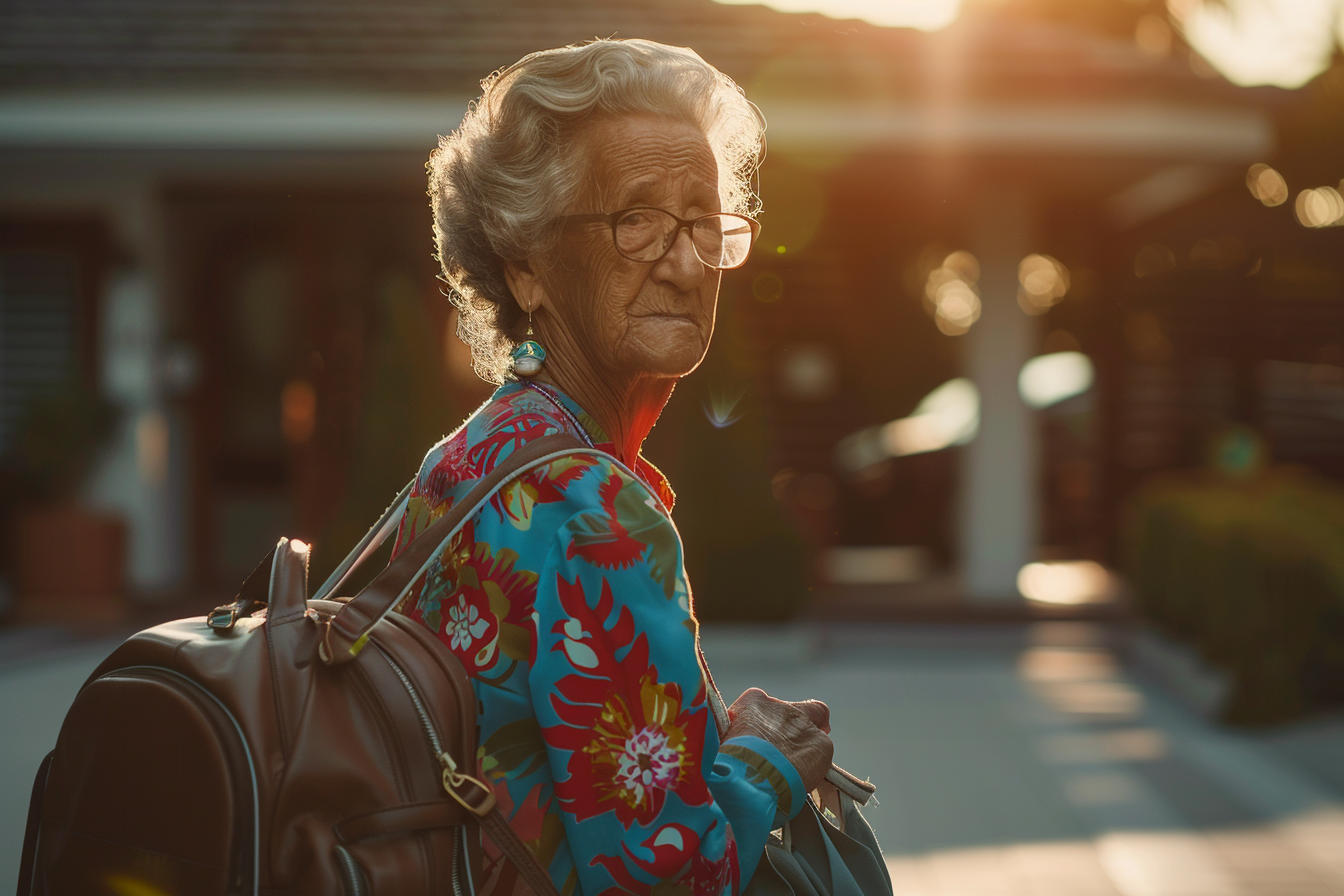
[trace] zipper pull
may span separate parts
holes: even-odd
[[[460,773],[457,764],[451,755],[445,751],[439,753],[437,758],[443,768],[442,777],[442,784],[446,792],[465,808],[478,817],[484,817],[496,807],[496,798],[489,784],[472,776]],[[468,784],[473,785],[474,789],[466,789],[464,794],[458,790]]]

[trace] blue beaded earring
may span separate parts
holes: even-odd
[[[511,354],[511,366],[514,373],[521,377],[531,377],[540,372],[546,358],[546,352],[540,343],[531,338],[534,334],[531,319],[532,313],[529,307],[528,320],[527,339],[515,348]]]

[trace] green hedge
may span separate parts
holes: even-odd
[[[1211,474],[1164,478],[1152,481],[1138,494],[1129,528],[1130,573],[1137,601],[1147,617],[1172,634],[1194,645],[1206,662],[1229,673],[1232,687],[1221,714],[1226,722],[1247,725],[1269,724],[1294,718],[1323,707],[1344,704],[1344,489],[1302,470],[1277,469],[1240,482]]]

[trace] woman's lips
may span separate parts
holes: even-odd
[[[691,323],[695,323],[696,319],[695,315],[689,312],[682,313],[668,312],[649,312],[647,313],[633,315],[637,318],[642,319],[659,319],[683,321]]]

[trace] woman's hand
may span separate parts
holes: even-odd
[[[821,784],[832,763],[833,744],[830,738],[829,710],[825,703],[815,700],[794,703],[773,698],[760,689],[752,688],[744,692],[728,710],[730,723],[724,739],[744,735],[755,735],[774,745],[795,767],[806,790],[810,792]]]

